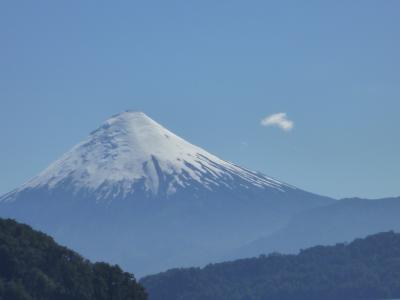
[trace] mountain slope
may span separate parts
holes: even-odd
[[[41,173],[20,187],[0,198],[0,215],[17,219],[54,236],[60,243],[72,247],[91,259],[109,261],[120,265],[141,275],[159,271],[176,266],[200,265],[219,259],[232,249],[240,247],[251,241],[271,233],[286,225],[292,215],[316,207],[332,203],[332,199],[310,193],[223,160],[175,135],[142,113],[134,112],[124,112],[109,119],[100,127]]]
[[[232,257],[247,257],[275,251],[287,253],[292,253],[296,252],[300,249],[316,245],[332,245],[339,242],[347,242],[357,238],[364,237],[370,234],[391,230],[400,231],[400,197],[396,198],[388,198],[373,200],[369,200],[356,198],[344,199],[327,206],[312,209],[295,215],[289,223],[283,228],[267,237],[259,239],[243,247],[236,252]]]
[[[387,232],[356,240],[349,244],[338,244],[334,246],[325,247],[319,246],[305,250],[297,255],[283,255],[277,254],[210,265],[202,269],[197,268],[175,269],[155,275],[146,277],[141,280],[152,300],[243,300],[291,300],[295,299],[302,300],[358,300],[394,299],[400,297],[400,233]]]
[[[111,266],[104,263],[97,263],[93,264],[85,260],[73,251],[58,245],[49,236],[33,230],[29,226],[18,223],[12,220],[6,220],[0,219],[0,299],[43,300],[71,300],[75,299],[86,300],[107,300],[111,299],[120,300],[143,300],[147,299],[144,289],[137,283],[131,274],[125,273],[117,266]]]

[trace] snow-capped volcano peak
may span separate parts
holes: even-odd
[[[85,140],[74,147],[37,176],[32,179],[19,188],[16,192],[28,188],[42,188],[53,189],[66,184],[75,192],[82,190],[89,191],[98,199],[119,197],[130,195],[140,188],[150,194],[155,195],[159,194],[170,195],[182,188],[196,184],[211,190],[217,187],[231,188],[239,184],[243,187],[250,186],[260,189],[271,188],[281,192],[291,187],[275,180],[247,170],[225,161],[186,141],[168,130],[141,112],[127,111],[110,118],[99,128],[91,133]]]

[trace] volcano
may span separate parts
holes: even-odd
[[[142,112],[126,111],[111,118],[42,172],[16,189],[0,197],[0,215],[17,219],[54,236],[57,241],[75,249],[92,260],[106,260],[120,265],[140,275],[145,275],[170,268],[204,264],[222,259],[225,254],[250,242],[273,232],[285,226],[294,214],[331,203],[332,199],[311,193],[224,160],[186,141],[157,123]]]

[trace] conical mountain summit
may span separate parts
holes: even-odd
[[[141,112],[127,111],[109,118],[103,125],[93,132],[82,142],[78,144],[38,175],[10,194],[4,199],[12,200],[18,193],[27,189],[40,189],[69,191],[73,194],[88,194],[100,201],[110,201],[116,198],[134,196],[136,192],[150,196],[169,196],[186,187],[195,187],[210,190],[225,188],[234,189],[237,184],[247,188],[272,189],[282,192],[286,190],[295,188],[273,179],[245,169],[216,157],[203,149],[188,142],[168,130]]]

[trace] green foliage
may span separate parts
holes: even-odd
[[[143,300],[147,299],[146,293],[131,274],[123,272],[118,266],[113,266],[103,263],[97,263],[93,264],[83,258],[76,253],[64,247],[57,245],[52,238],[42,233],[35,231],[27,225],[20,224],[12,220],[0,220],[0,300],[113,300]]]
[[[145,286],[152,300],[294,300],[338,300],[350,300],[387,299],[400,298],[400,235],[392,232],[387,232],[356,240],[349,244],[338,244],[334,246],[320,246],[301,251],[298,255],[281,255],[276,253],[266,256],[210,265],[204,268],[176,269],[144,278],[141,283]]]

